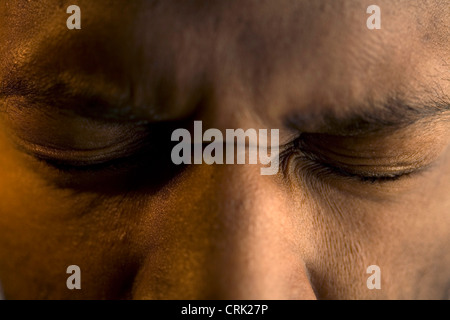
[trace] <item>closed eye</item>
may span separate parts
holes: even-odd
[[[435,160],[439,153],[434,143],[429,150],[423,149],[419,150],[412,140],[412,146],[400,146],[390,145],[387,139],[378,139],[372,138],[367,140],[344,137],[330,136],[319,134],[305,134],[300,135],[295,141],[293,148],[297,153],[299,161],[308,166],[309,170],[323,176],[333,176],[352,181],[367,183],[384,183],[396,181],[424,171],[433,166]]]
[[[313,171],[322,175],[332,175],[337,177],[349,179],[365,183],[380,183],[387,182],[396,181],[402,178],[410,175],[414,173],[414,171],[409,171],[394,173],[374,173],[372,174],[368,173],[364,174],[351,172],[349,170],[330,163],[323,162],[313,157],[304,156],[303,161],[307,164],[309,164],[309,168],[313,168]]]

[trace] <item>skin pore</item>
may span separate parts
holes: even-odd
[[[144,1],[80,0],[82,30],[68,30],[66,25],[68,1],[0,1],[0,278],[6,299],[445,299],[450,298],[450,120],[449,9],[448,1],[376,1],[382,12],[382,30],[368,30],[366,9],[373,1],[255,1]],[[176,167],[170,163],[171,133],[175,128],[191,128],[194,119],[203,121],[204,129],[251,128],[280,129],[281,171],[275,176],[261,176],[258,165],[197,165]],[[67,290],[67,266],[78,265],[82,273],[82,290]],[[366,268],[372,264],[381,267],[381,290],[368,290]]]

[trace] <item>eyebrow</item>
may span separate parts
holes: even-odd
[[[357,135],[375,133],[381,131],[400,129],[418,122],[418,121],[434,119],[450,111],[450,97],[444,96],[431,99],[415,99],[414,102],[391,96],[380,102],[366,101],[344,112],[336,112],[337,108],[319,108],[323,110],[312,112],[306,110],[317,110],[317,107],[310,106],[300,111],[289,112],[283,119],[283,125],[289,129],[298,132],[314,132],[339,135]],[[137,107],[133,105],[130,92],[119,93],[96,90],[92,87],[75,90],[68,83],[58,82],[43,88],[37,88],[28,81],[17,77],[9,77],[6,81],[0,82],[0,99],[13,96],[21,96],[30,101],[33,107],[38,106],[55,107],[59,109],[71,111],[81,116],[98,120],[121,122],[150,122],[159,120],[157,111],[149,111],[150,108],[158,109],[153,106]],[[145,111],[145,119],[135,111],[140,109]],[[166,91],[162,96],[168,95]],[[164,101],[160,101],[163,107]]]
[[[369,134],[384,132],[389,130],[394,131],[411,125],[421,121],[430,121],[444,115],[448,116],[450,120],[450,101],[447,97],[429,100],[421,99],[416,99],[416,101],[409,101],[396,97],[390,97],[380,102],[366,101],[353,108],[346,112],[337,113],[335,108],[328,108],[328,112],[322,112],[318,114],[301,112],[292,112],[284,117],[284,125],[293,130],[301,132],[313,132],[347,136]]]
[[[151,111],[157,109],[155,106],[136,107],[132,101],[133,99],[131,90],[124,88],[112,87],[107,89],[88,84],[78,85],[74,85],[62,81],[58,81],[50,83],[47,80],[44,85],[37,86],[35,85],[39,80],[33,81],[13,75],[0,83],[0,99],[4,99],[10,97],[24,97],[30,103],[29,108],[50,107],[54,107],[59,110],[71,112],[81,116],[98,120],[121,122],[128,122],[143,121],[137,111],[138,109],[145,110],[145,115],[146,121],[158,121],[157,111]]]

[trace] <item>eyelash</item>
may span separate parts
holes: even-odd
[[[318,174],[326,174],[330,176],[332,175],[341,178],[351,179],[363,183],[383,183],[396,181],[405,176],[410,175],[410,173],[399,174],[395,175],[390,175],[368,176],[349,172],[337,166],[334,166],[330,164],[316,160],[305,157],[305,160],[312,162],[310,163],[319,167],[320,167]]]
[[[35,157],[40,161],[53,168],[63,173],[72,174],[90,173],[91,174],[108,171],[114,171],[125,170],[129,169],[134,168],[142,163],[144,159],[148,159],[150,152],[144,149],[133,154],[102,162],[92,164],[88,163],[83,164],[67,161],[61,161],[56,159],[41,157]]]
[[[125,159],[121,159],[113,160],[102,163],[81,165],[69,163],[70,162],[62,162],[57,160],[44,158],[37,158],[41,161],[47,165],[62,172],[69,173],[93,173],[106,170],[113,170],[122,168],[127,166]]]

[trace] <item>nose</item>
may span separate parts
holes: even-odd
[[[294,214],[289,206],[291,201],[282,188],[278,177],[260,175],[259,165],[202,165],[190,166],[170,188],[170,194],[158,205],[166,207],[164,213],[151,220],[158,225],[158,240],[150,247],[135,282],[134,294],[135,298],[194,299],[316,299],[301,255],[302,239],[299,239]]]

